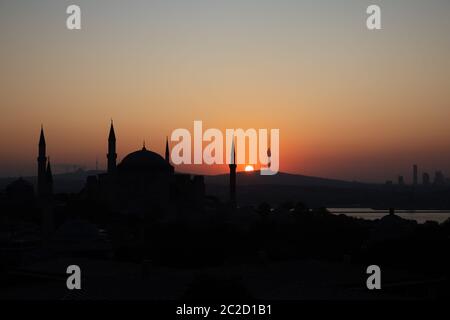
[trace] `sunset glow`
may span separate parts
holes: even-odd
[[[0,89],[1,108],[0,129],[0,176],[26,176],[35,174],[37,145],[40,127],[43,122],[55,172],[64,171],[66,167],[107,168],[105,155],[109,122],[112,117],[116,127],[118,160],[141,147],[145,139],[148,149],[164,154],[165,137],[177,128],[190,128],[194,120],[202,120],[207,128],[280,128],[280,171],[348,180],[383,182],[399,175],[408,175],[412,163],[418,163],[424,171],[450,171],[450,125],[450,92],[448,88],[450,69],[450,39],[446,32],[450,26],[450,1],[396,1],[386,4],[385,28],[379,32],[368,32],[365,25],[365,7],[355,0],[334,1],[131,1],[129,6],[116,1],[77,1],[86,13],[83,30],[69,32],[64,25],[65,7],[60,1],[2,1],[0,16],[2,51]],[[182,171],[209,174],[226,173],[227,165],[178,167]]]

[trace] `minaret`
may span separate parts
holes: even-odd
[[[46,172],[46,179],[47,195],[52,195],[53,193],[53,179],[51,167],[50,162],[50,157],[48,157]]]
[[[236,162],[235,145],[233,140],[229,167],[230,169],[230,202],[234,208],[235,204],[236,206],[236,169],[237,167]]]
[[[45,195],[47,187],[46,184],[46,164],[47,160],[46,153],[46,145],[44,133],[43,128],[41,124],[41,129],[38,150],[39,148],[37,161],[38,163],[38,182],[37,186],[38,196],[41,197]]]
[[[110,174],[114,173],[116,169],[116,161],[117,157],[116,148],[116,139],[113,125],[113,121],[111,119],[111,123],[108,141],[108,146],[107,163],[108,161],[107,169],[107,173]]]
[[[168,137],[166,137],[166,144],[165,155],[165,159],[167,163],[170,163],[170,155],[169,146]]]

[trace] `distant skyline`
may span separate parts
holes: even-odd
[[[109,122],[113,117],[116,130],[118,161],[133,150],[141,149],[143,139],[149,149],[164,155],[165,137],[177,128],[192,128],[193,120],[202,120],[207,128],[280,128],[280,171],[332,178],[373,182],[396,181],[398,175],[404,175],[406,183],[412,183],[413,163],[418,165],[420,182],[424,170],[433,178],[436,169],[450,175],[450,58],[450,1],[438,0],[425,1],[413,0],[384,1],[336,0],[315,1],[285,0],[198,0],[120,1],[116,0],[76,1],[82,10],[82,31],[68,31],[65,27],[65,8],[73,2],[51,0],[29,1],[1,1],[0,6],[0,176],[35,175],[40,125],[44,124],[48,152],[56,169],[58,164],[74,164],[88,168],[105,168]],[[365,8],[372,3],[381,5],[383,31],[368,31],[365,26]],[[228,167],[186,168],[195,173],[226,173]]]

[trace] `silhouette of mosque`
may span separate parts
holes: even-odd
[[[144,142],[142,149],[133,152],[125,156],[119,164],[117,164],[116,137],[113,123],[111,120],[108,142],[107,165],[107,172],[96,176],[89,176],[84,190],[90,197],[98,200],[112,209],[124,213],[132,213],[141,214],[151,212],[156,215],[163,214],[177,214],[177,208],[202,210],[205,193],[204,177],[200,175],[195,175],[176,173],[170,162],[170,155],[168,139],[166,138],[165,158],[155,152],[147,149]]]
[[[200,212],[204,209],[205,189],[204,176],[176,172],[171,163],[168,137],[166,137],[165,154],[164,158],[157,153],[147,149],[144,142],[142,149],[133,152],[127,155],[117,165],[116,136],[113,121],[111,121],[108,139],[107,172],[89,176],[81,193],[90,200],[96,201],[117,212],[142,214],[151,211],[157,214],[177,214],[177,212],[191,209]],[[37,163],[38,161],[37,195],[40,200],[49,200],[53,194],[53,179],[50,160],[46,153],[46,144],[43,126],[41,124]],[[236,208],[236,160],[235,146],[233,141],[229,178],[229,201],[231,206]]]
[[[88,177],[84,188],[81,193],[91,200],[97,201],[115,211],[126,213],[142,214],[152,212],[157,218],[161,215],[172,214],[177,215],[177,212],[189,210],[202,211],[205,194],[204,176],[200,175],[194,175],[176,172],[171,164],[168,138],[166,138],[165,158],[157,153],[147,149],[144,142],[143,148],[127,155],[117,165],[116,136],[112,120],[111,122],[108,139],[107,172]],[[53,181],[50,161],[46,154],[46,145],[44,131],[42,127],[39,141],[38,168],[38,197],[42,199],[50,197],[53,192]],[[233,177],[232,181],[234,186],[230,186],[230,190],[235,190],[236,166],[230,165],[230,173]],[[236,195],[231,195],[234,201]]]

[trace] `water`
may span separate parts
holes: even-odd
[[[396,210],[395,214],[405,219],[417,221],[419,223],[423,223],[427,221],[433,221],[441,223],[450,218],[450,210]],[[369,208],[327,208],[327,210],[334,214],[344,214],[348,216],[353,217],[371,220],[379,219],[389,214],[389,210],[377,210]]]

